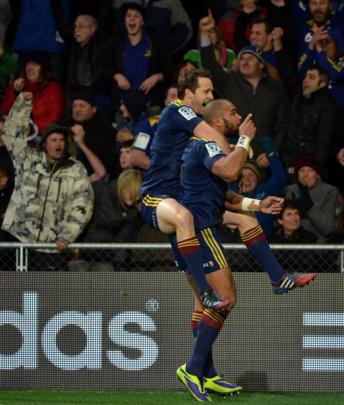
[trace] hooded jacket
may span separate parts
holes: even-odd
[[[16,172],[15,186],[10,202],[5,214],[2,228],[10,233],[22,242],[30,243],[37,242],[55,242],[59,240],[64,240],[70,243],[76,240],[91,218],[93,207],[93,193],[90,181],[84,166],[67,154],[52,165],[48,162],[46,154],[42,149],[35,150],[27,146],[26,131],[32,107],[32,101],[25,101],[21,93],[13,106],[5,123],[4,129],[3,140],[12,158]]]

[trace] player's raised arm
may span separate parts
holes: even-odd
[[[252,116],[253,115],[249,114],[242,123],[239,128],[239,139],[233,151],[226,156],[216,161],[212,167],[212,172],[223,179],[228,182],[235,180],[238,176],[248,156],[250,148],[250,142],[254,137],[256,133],[256,128],[252,120]]]

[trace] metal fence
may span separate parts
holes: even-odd
[[[79,272],[98,271],[102,272],[123,271],[134,271],[167,272],[174,271],[174,260],[172,251],[169,244],[161,243],[107,244],[85,244],[75,243],[70,245],[67,253],[63,254],[56,253],[54,244],[42,243],[38,244],[0,243],[0,271],[70,271]],[[309,271],[324,272],[344,272],[344,245],[279,245],[270,245],[282,266],[288,271],[305,272]],[[262,270],[259,264],[243,244],[224,244],[225,252],[232,271],[237,272],[258,272]]]

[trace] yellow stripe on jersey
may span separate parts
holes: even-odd
[[[197,136],[192,136],[188,139],[190,140],[194,140],[206,142],[211,142],[212,140],[205,138],[201,138]]]
[[[206,243],[213,255],[215,259],[220,266],[220,268],[228,268],[228,265],[225,257],[220,246],[219,245],[210,228],[206,228],[200,231]]]
[[[163,199],[158,197],[153,197],[148,194],[147,194],[142,201],[145,206],[152,207],[157,207],[158,205]]]
[[[339,65],[331,59],[327,57],[327,60],[328,62],[335,71],[336,69],[336,72],[341,72],[343,69],[343,67]]]
[[[160,116],[161,115],[155,115],[153,116],[148,118],[149,123],[152,127],[153,126],[159,122]]]
[[[185,105],[183,101],[180,99],[175,99],[177,100],[173,100],[170,104],[176,105],[176,106],[180,107]]]

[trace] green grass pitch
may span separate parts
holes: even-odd
[[[32,390],[31,390],[0,390],[0,405],[104,405],[188,405],[196,403],[187,392],[174,390],[175,391],[153,390],[155,391],[143,390],[89,391]],[[243,392],[239,395],[224,397],[212,395],[214,405],[218,404],[258,405],[322,405],[326,404],[337,405],[344,405],[344,393],[327,393],[329,392],[316,393],[312,392],[308,393],[261,393]]]

